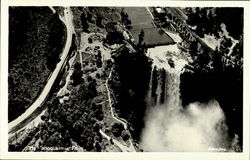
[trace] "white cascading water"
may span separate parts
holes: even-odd
[[[181,103],[180,94],[180,75],[184,66],[187,62],[187,57],[178,49],[176,45],[170,45],[166,46],[153,48],[148,50],[148,56],[153,59],[152,68],[156,67],[156,71],[152,71],[147,99],[148,105],[145,115],[144,121],[145,123],[145,127],[142,132],[141,137],[141,145],[144,151],[219,151],[225,151],[226,146],[228,145],[227,127],[225,123],[225,117],[223,111],[216,100],[212,100],[206,104],[202,104],[197,102],[190,104],[184,108]],[[152,91],[153,78],[157,78],[157,86],[156,90]],[[174,66],[171,67],[168,62],[170,58],[173,63],[174,61]],[[156,97],[152,97],[152,92],[155,92]],[[164,97],[164,101],[161,101],[163,93]],[[161,53],[166,50],[168,52]],[[155,73],[153,77],[153,72]]]

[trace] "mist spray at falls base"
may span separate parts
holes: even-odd
[[[167,108],[169,104],[164,104],[159,106],[155,106],[148,110],[148,113],[146,117],[146,126],[143,132],[142,139],[142,146],[145,151],[208,151],[214,148],[220,148],[227,145],[227,127],[225,124],[225,120],[223,112],[220,107],[216,101],[212,101],[207,104],[193,103],[189,105],[186,109],[172,110]]]
[[[144,151],[212,151],[215,149],[224,148],[224,149],[231,145],[228,140],[227,130],[228,130],[224,113],[219,104],[216,100],[211,100],[205,104],[197,102],[189,104],[188,106],[183,107],[181,103],[179,87],[180,85],[180,75],[183,68],[187,62],[186,60],[175,46],[170,46],[170,48],[163,48],[171,51],[160,54],[154,50],[150,54],[150,56],[153,60],[153,69],[150,82],[147,100],[149,105],[144,118],[145,126],[141,135],[141,145]],[[169,67],[167,60],[169,58],[174,61],[175,67]]]

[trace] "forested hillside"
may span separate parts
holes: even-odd
[[[9,76],[8,80],[9,84],[9,89],[8,93],[9,97],[9,109],[8,113],[9,117],[9,121],[11,121],[23,113],[26,109],[35,99],[39,94],[43,87],[49,75],[54,69],[59,60],[59,56],[63,48],[65,35],[64,34],[64,26],[59,19],[58,14],[53,14],[51,10],[47,7],[10,7],[9,10],[9,69],[8,67]]]

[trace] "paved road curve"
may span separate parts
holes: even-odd
[[[74,29],[72,21],[72,15],[71,11],[69,7],[65,7],[64,12],[64,16],[59,16],[65,25],[67,30],[67,38],[65,46],[60,59],[61,59],[59,63],[57,65],[55,69],[50,76],[50,77],[47,83],[39,96],[31,106],[20,116],[8,124],[9,128],[9,133],[12,133],[21,129],[26,126],[29,122],[33,120],[36,116],[32,116],[32,114],[34,114],[37,109],[39,109],[46,100],[46,98],[50,91],[55,81],[63,66],[69,52],[69,50],[71,46],[72,39],[72,35],[74,31]]]

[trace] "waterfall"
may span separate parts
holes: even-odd
[[[155,65],[152,71],[151,70],[151,75],[150,79],[149,88],[148,92],[147,97],[148,106],[152,106],[159,105],[163,104],[167,102],[174,104],[179,107],[180,107],[180,93],[179,89],[180,83],[180,73],[170,72],[168,70],[162,69],[158,69]]]
[[[185,55],[179,51],[176,45],[170,45],[157,48],[149,49],[150,57],[153,61],[148,93],[146,97],[146,101],[148,105],[144,119],[145,127],[142,131],[141,136],[141,146],[146,151],[213,151],[219,148],[224,148],[228,146],[227,133],[227,128],[223,111],[216,100],[212,100],[206,104],[204,104],[197,102],[192,103],[185,107],[183,107],[180,97],[180,76],[184,66],[187,62]]]
[[[152,69],[150,78],[148,94],[147,93],[147,98],[148,106],[161,105],[159,104],[169,103],[173,104],[179,108],[180,108],[180,90],[179,92],[180,84],[180,75],[182,71],[183,68],[187,62],[183,57],[182,59],[179,51],[178,48],[173,49],[175,45],[172,46],[172,51],[169,51],[162,54],[163,55],[156,53],[157,54],[153,54],[151,53],[150,55],[153,60]],[[174,66],[171,66],[168,61],[174,61]]]

